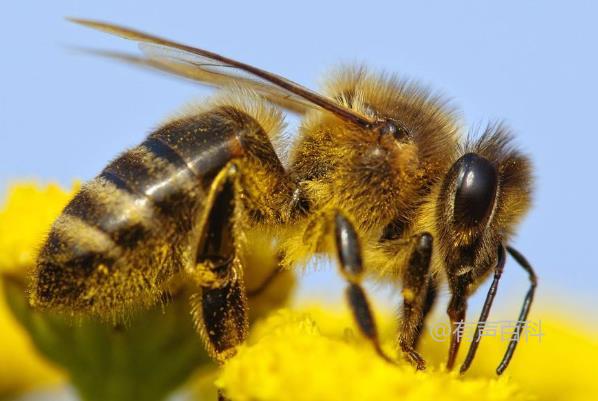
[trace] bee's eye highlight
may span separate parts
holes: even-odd
[[[498,175],[495,167],[486,159],[474,153],[468,153],[461,157],[455,164],[453,168],[457,168],[456,183],[456,189],[454,201],[454,219],[458,224],[462,224],[470,226],[476,225],[485,220],[489,215],[493,208],[497,190],[498,182]]]
[[[392,135],[398,142],[403,142],[407,139],[409,135],[406,129],[393,121],[387,120],[380,127],[380,135]]]
[[[395,135],[398,129],[396,125],[391,121],[387,121],[381,126],[380,131],[382,135]]]

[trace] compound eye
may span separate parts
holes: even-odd
[[[498,182],[498,175],[495,167],[486,159],[474,153],[468,153],[461,157],[455,164],[455,168],[457,168],[456,189],[454,201],[454,216],[455,222],[471,226],[477,225],[488,217],[493,208],[497,190]]]

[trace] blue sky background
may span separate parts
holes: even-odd
[[[317,87],[319,77],[340,62],[366,62],[376,69],[396,72],[433,86],[450,97],[461,107],[468,122],[474,126],[502,118],[516,131],[518,144],[533,157],[537,178],[535,207],[521,227],[515,243],[535,265],[541,280],[539,303],[565,311],[579,308],[591,312],[597,303],[598,265],[596,254],[596,171],[598,67],[598,7],[591,2],[501,1],[489,6],[476,1],[366,2],[335,1],[265,2],[148,1],[140,2],[105,0],[100,2],[56,0],[7,2],[2,5],[0,80],[0,192],[12,181],[29,177],[68,185],[73,178],[89,179],[99,172],[105,163],[125,148],[139,142],[155,126],[184,103],[209,92],[192,84],[101,60],[69,53],[65,46],[72,45],[136,51],[133,44],[65,22],[65,15],[107,20],[210,49],[280,74],[311,87]],[[527,286],[526,277],[515,264],[509,262],[496,304],[518,306]],[[302,293],[335,294],[329,283],[340,286],[333,272],[309,275]],[[383,290],[380,299],[395,299]]]

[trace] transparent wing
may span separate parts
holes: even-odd
[[[85,48],[75,48],[76,51],[82,52],[114,60],[139,67],[158,71],[192,80],[203,85],[219,88],[224,88],[233,86],[249,88],[267,100],[291,112],[301,115],[312,109],[319,107],[298,96],[290,94],[271,84],[229,73],[212,71],[201,69],[189,64],[160,58],[150,58],[127,53]]]
[[[243,82],[253,87],[262,89],[263,93],[287,103],[302,104],[306,107],[318,107],[333,113],[343,119],[362,126],[368,127],[374,123],[370,118],[340,105],[331,99],[280,76],[206,50],[192,47],[116,25],[96,21],[77,19],[71,19],[73,22],[131,40],[139,42],[139,46],[145,57],[137,60],[143,65],[156,68],[203,82],[202,78],[210,78],[206,81],[220,84],[229,80],[237,80],[242,84]]]

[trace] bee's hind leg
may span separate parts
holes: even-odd
[[[430,311],[436,296],[436,283],[429,270],[432,251],[432,236],[427,233],[422,233],[417,237],[416,242],[403,275],[403,288],[402,292],[403,300],[402,315],[399,338],[399,345],[407,360],[421,370],[425,369],[425,361],[415,349],[423,329],[425,316]]]
[[[234,229],[235,203],[235,187],[236,165],[230,164],[214,179],[209,200],[209,213],[205,222],[201,241],[197,253],[197,262],[195,270],[191,273],[200,290],[191,299],[193,320],[208,352],[217,362],[222,363],[234,354],[237,346],[245,340],[248,330],[248,313],[246,292],[243,280],[243,270],[239,256],[236,251]]]
[[[334,221],[335,243],[341,272],[348,284],[346,291],[347,300],[357,324],[362,334],[372,342],[376,351],[382,358],[391,363],[395,363],[392,359],[384,353],[381,347],[376,323],[365,292],[361,284],[363,273],[363,268],[361,252],[361,246],[359,242],[358,236],[351,222],[340,212],[336,212],[334,216]]]

